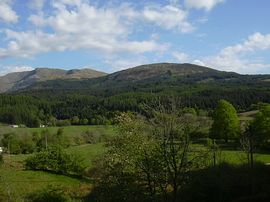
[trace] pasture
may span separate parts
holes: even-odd
[[[12,155],[4,154],[4,163],[0,168],[0,200],[21,201],[30,194],[44,189],[48,187],[53,187],[56,189],[60,189],[66,194],[70,196],[74,199],[83,197],[90,193],[93,186],[93,182],[91,178],[79,178],[40,171],[32,171],[24,169],[24,161],[30,154],[24,154]],[[79,145],[74,143],[65,150],[69,153],[76,154],[82,158],[85,166],[89,169],[92,165],[93,159],[105,152],[106,148],[103,141],[91,144],[83,144]],[[65,137],[73,139],[88,131],[90,131],[99,136],[108,137],[113,137],[116,133],[116,129],[111,126],[68,126],[63,129]],[[240,164],[246,162],[246,154],[239,150],[220,150],[220,157],[222,161],[234,164]],[[29,134],[47,129],[53,134],[56,134],[59,127],[41,128],[12,128],[9,126],[0,126],[0,135],[7,133],[15,133],[16,135]],[[270,163],[270,154],[265,154],[257,153],[255,155],[255,159],[263,163]],[[204,147],[202,144],[194,144],[193,147],[200,149]]]

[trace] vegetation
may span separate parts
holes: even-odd
[[[254,108],[254,104],[261,102],[270,103],[270,84],[268,75],[240,75],[235,73],[221,72],[211,69],[194,65],[186,64],[157,64],[143,66],[102,77],[82,80],[66,80],[64,79],[41,82],[13,94],[0,94],[0,122],[10,124],[25,125],[29,127],[38,127],[41,125],[51,126],[84,125],[88,124],[93,125],[105,125],[114,124],[114,118],[118,116],[120,112],[125,112],[130,111],[140,113],[144,113],[144,105],[159,99],[166,101],[167,98],[171,96],[181,98],[181,109],[185,107],[210,111],[216,107],[219,99],[225,99],[232,103],[238,111],[246,111]]]
[[[7,125],[0,126],[0,137],[1,145],[4,149],[3,162],[0,169],[1,188],[0,192],[1,200],[15,201],[21,197],[26,201],[71,201],[75,200],[88,201],[180,201],[188,202],[199,201],[222,201],[226,202],[239,201],[268,201],[270,197],[268,191],[270,187],[269,178],[270,170],[266,163],[270,162],[269,147],[270,135],[270,105],[260,103],[255,105],[257,98],[251,96],[245,102],[234,94],[230,94],[228,101],[219,99],[218,93],[215,88],[222,83],[221,92],[226,91],[227,95],[235,90],[235,86],[243,87],[249,95],[257,95],[255,87],[262,87],[260,82],[251,90],[240,85],[255,82],[243,76],[234,74],[224,74],[206,71],[204,80],[210,76],[215,78],[213,83],[200,83],[202,74],[197,77],[180,76],[172,70],[154,78],[137,79],[127,74],[135,83],[133,87],[120,82],[120,89],[109,91],[105,84],[100,84],[100,92],[94,91],[86,95],[87,90],[65,95],[49,95],[48,91],[32,95],[34,90],[21,95],[0,95],[0,120],[7,124],[19,124],[19,128],[12,128]],[[33,185],[35,180],[40,181],[45,179],[46,183],[38,182],[33,189],[22,188],[24,184],[15,181],[24,181],[28,185]],[[267,83],[259,100],[263,101],[268,100]],[[252,113],[241,114],[239,119],[237,112],[248,108],[253,109]],[[116,82],[117,76],[109,77],[105,83]],[[189,85],[190,91],[183,90],[179,83],[183,83],[185,89]],[[172,88],[166,93],[166,86],[170,84]],[[102,126],[90,126],[86,124],[105,124]],[[11,184],[12,179],[17,183]],[[150,90],[156,92],[151,95]],[[62,185],[56,187],[51,184]],[[17,197],[15,193],[20,189]],[[213,89],[216,94],[212,94]]]
[[[224,100],[220,100],[222,101],[219,101],[218,106],[215,110],[214,112],[213,119],[214,121],[211,130],[210,137],[214,139],[224,139],[227,143],[229,139],[236,139],[239,137],[240,129],[239,119],[238,118],[237,113],[234,107],[228,102]]]
[[[84,169],[82,162],[83,160],[78,156],[69,154],[63,150],[64,149],[58,146],[52,146],[45,150],[37,153],[35,155],[31,156],[26,159],[26,169],[35,170],[50,171],[56,173],[68,175],[68,174],[72,174],[81,175]]]

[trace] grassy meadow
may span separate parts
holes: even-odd
[[[29,194],[42,190],[48,187],[55,187],[55,189],[60,189],[73,198],[82,198],[90,192],[92,185],[91,179],[82,179],[41,171],[32,171],[24,169],[24,160],[32,154],[24,154],[12,155],[4,154],[4,164],[0,166],[0,200],[21,201]],[[84,165],[89,168],[93,159],[97,156],[105,151],[104,143],[100,142],[100,143],[91,144],[73,145],[67,148],[66,151],[80,156],[84,161]],[[100,136],[108,137],[115,134],[115,128],[108,126],[68,126],[64,128],[64,135],[71,139],[87,131],[90,131]],[[48,129],[52,134],[56,134],[59,127],[40,128],[12,128],[6,125],[2,125],[0,128],[0,135],[7,133],[14,133],[17,135],[26,134],[30,134],[34,132],[40,132],[43,130]]]
[[[24,161],[30,154],[24,154],[12,155],[4,154],[4,163],[0,168],[0,200],[21,201],[30,194],[44,189],[48,187],[60,189],[74,199],[79,199],[90,193],[93,186],[93,181],[89,178],[79,178],[40,171],[32,171],[24,169]],[[91,168],[93,159],[94,159],[99,155],[106,151],[103,141],[91,144],[85,144],[77,145],[73,142],[66,150],[67,152],[80,156],[83,160],[85,167]],[[68,126],[64,128],[64,135],[72,140],[77,136],[88,131],[90,131],[99,136],[110,137],[116,134],[116,129],[111,126]],[[38,128],[12,128],[3,124],[0,128],[0,135],[7,133],[15,133],[16,135],[29,134],[47,129],[54,135],[60,127]],[[246,154],[239,150],[230,150],[226,149],[220,151],[220,157],[222,161],[234,164],[240,164],[246,161]],[[255,159],[266,164],[270,162],[270,154],[260,154],[255,154]],[[202,144],[194,144],[193,147],[200,149],[204,147]]]

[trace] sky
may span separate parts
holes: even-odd
[[[218,70],[229,71],[245,74],[270,74],[270,0],[265,0],[0,0],[0,76],[11,72],[26,71],[41,67],[69,69],[91,68],[109,73],[144,64],[164,62],[183,63],[192,63],[207,66]]]

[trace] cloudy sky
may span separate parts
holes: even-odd
[[[45,67],[71,69],[88,67],[107,72],[112,72],[142,64],[163,62],[192,63],[208,66],[216,69],[248,74],[261,73],[270,73],[270,0],[264,0],[0,0],[0,76],[9,72],[29,70],[38,67]]]

